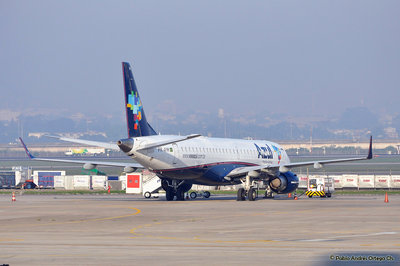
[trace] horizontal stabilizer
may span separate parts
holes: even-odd
[[[191,134],[191,135],[180,137],[178,137],[164,141],[159,142],[155,143],[150,143],[143,146],[136,150],[138,151],[148,149],[150,149],[162,146],[169,144],[175,143],[188,140],[194,138],[202,136],[199,134]]]
[[[74,143],[83,144],[91,146],[100,147],[113,150],[120,150],[117,144],[116,143],[112,143],[95,141],[86,140],[70,138],[62,137],[58,136],[44,135],[47,137],[54,138],[65,141]]]
[[[137,163],[127,163],[113,162],[99,161],[83,160],[61,159],[43,158],[35,157],[32,155],[23,141],[21,137],[19,139],[25,150],[27,154],[30,159],[40,161],[61,162],[65,163],[84,164],[89,164],[95,166],[99,165],[108,166],[124,167],[139,168],[144,168],[143,166]]]

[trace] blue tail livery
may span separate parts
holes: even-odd
[[[143,108],[131,69],[130,63],[122,62],[124,80],[125,96],[125,102],[126,114],[128,133],[129,138],[135,137],[146,136],[157,135],[154,129],[148,124]]]

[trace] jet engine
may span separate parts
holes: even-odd
[[[122,151],[126,153],[130,152],[132,149],[134,144],[134,140],[131,138],[127,139],[122,139],[117,142],[117,144]]]
[[[96,166],[96,165],[90,163],[86,163],[83,165],[83,169],[87,170],[91,170],[97,167]]]
[[[269,185],[272,191],[278,194],[284,194],[289,193],[294,191],[298,188],[299,182],[297,175],[289,171],[288,172],[282,173],[281,172],[278,176],[272,177],[269,181]]]
[[[130,166],[126,166],[125,168],[124,166],[124,172],[126,173],[130,173],[135,172],[137,168],[131,167]]]

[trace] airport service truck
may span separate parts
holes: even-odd
[[[325,197],[331,197],[331,196],[334,191],[334,180],[332,177],[320,176],[313,176],[308,178],[308,186],[307,190],[305,194],[310,197],[314,196]]]

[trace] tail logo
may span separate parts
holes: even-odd
[[[137,92],[130,92],[132,93],[128,95],[128,100],[127,107],[128,109],[129,107],[133,114],[134,126],[134,130],[137,130],[138,128],[139,122],[141,121],[142,117],[142,104]]]

